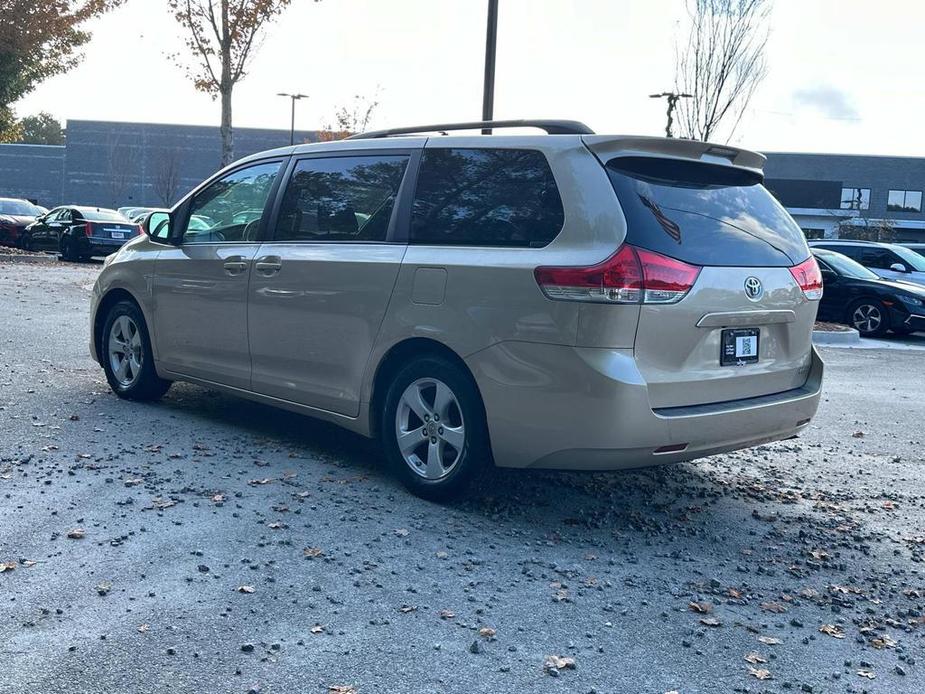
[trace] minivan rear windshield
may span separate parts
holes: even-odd
[[[808,259],[809,251],[802,231],[784,209],[762,184],[760,175],[746,170],[700,162],[651,157],[617,157],[607,163],[606,168],[626,218],[628,243],[694,264],[708,266],[791,266]]]

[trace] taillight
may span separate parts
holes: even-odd
[[[596,265],[584,267],[537,267],[534,272],[536,280],[548,298],[561,300],[628,304],[639,303],[674,303],[680,301],[695,283],[701,268],[654,252],[624,244],[614,255]]]
[[[823,292],[822,276],[818,264],[812,255],[807,260],[795,266],[790,268],[790,272],[808,300],[818,300],[822,298]]]
[[[90,237],[93,235],[94,225],[90,222],[86,222],[85,227],[85,236]]]
[[[140,224],[136,226],[136,235],[142,235],[144,232],[143,226]]]

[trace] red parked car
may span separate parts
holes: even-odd
[[[22,231],[35,220],[44,210],[26,200],[11,198],[0,198],[0,244],[10,246],[20,246]]]

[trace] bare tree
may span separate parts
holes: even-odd
[[[732,136],[757,88],[767,74],[765,49],[769,34],[768,21],[771,9],[771,0],[689,0],[690,32],[686,44],[678,50],[676,61],[676,92],[690,93],[692,97],[678,102],[678,110],[682,136],[705,141],[715,136],[719,127],[723,124],[728,139]]]
[[[366,131],[374,113],[379,105],[379,89],[377,89],[373,96],[368,98],[356,94],[349,105],[341,106],[334,114],[334,123],[326,123],[319,135],[320,141],[329,141],[343,139],[353,134]]]
[[[163,152],[159,159],[154,177],[153,188],[163,206],[170,207],[178,195],[180,184],[180,161],[179,152],[175,147]]]
[[[126,142],[116,134],[108,138],[106,153],[110,192],[113,207],[124,205],[126,201],[126,196],[132,181],[138,174],[138,152],[135,146],[130,142]]]
[[[233,161],[232,96],[234,86],[245,77],[249,61],[259,44],[263,28],[291,4],[291,0],[167,0],[168,9],[187,32],[186,47],[194,55],[192,66],[176,55],[172,56],[186,71],[196,88],[221,101],[222,166]]]

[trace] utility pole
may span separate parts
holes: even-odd
[[[308,96],[300,93],[293,94],[285,93],[278,93],[277,96],[286,97],[291,99],[291,118],[290,141],[290,145],[294,145],[295,114],[295,107],[296,101],[304,98],[308,98]]]
[[[667,101],[667,108],[666,137],[672,138],[673,114],[679,99],[684,98],[690,98],[694,95],[687,93],[665,92],[657,94],[651,94],[649,98],[665,98]]]
[[[493,106],[497,32],[498,8],[498,0],[488,0],[487,26],[483,92],[482,120],[488,121],[493,119]],[[491,134],[491,128],[482,130],[482,134]]]

